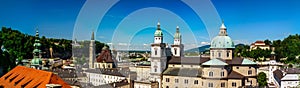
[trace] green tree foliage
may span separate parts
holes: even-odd
[[[24,59],[31,59],[33,58],[33,54],[32,52],[34,48],[33,46],[35,38],[35,35],[32,35],[24,34],[17,30],[14,30],[10,28],[2,27],[0,33],[0,46],[2,46],[7,50],[5,51],[1,50],[0,55],[0,66],[2,66],[6,69],[10,68],[14,68],[16,65],[16,59],[19,62]],[[71,58],[72,54],[72,40],[62,39],[47,38],[43,36],[39,38],[42,45],[40,49],[41,49],[42,53],[42,58],[50,58],[50,48],[52,48],[53,52],[53,58],[58,58],[67,59]],[[96,46],[96,52],[99,53],[104,45],[104,44],[98,41],[95,42]],[[4,71],[5,74],[8,71]]]
[[[282,40],[275,40],[271,42],[270,40],[266,40],[263,42],[272,46],[270,47],[274,47],[275,49],[276,60],[281,62],[288,63],[296,64],[300,63],[300,59],[298,58],[299,59],[295,58],[300,55],[299,48],[300,50],[300,36],[297,34],[293,35],[290,35]],[[250,49],[248,45],[238,45],[240,46],[236,46],[234,53],[235,56],[248,57],[254,58],[256,60],[261,60],[257,58],[263,58],[261,57],[268,58],[269,58],[272,51],[273,50],[265,50],[261,49],[251,50],[250,52]],[[285,60],[281,60],[281,58],[288,58]]]
[[[267,81],[266,74],[262,72],[260,72],[257,77],[257,82],[258,80],[259,87],[265,87],[267,85]]]

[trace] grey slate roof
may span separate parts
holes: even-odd
[[[179,76],[194,77],[201,77],[201,73],[202,73],[200,68],[168,68],[168,69],[164,71],[163,75]]]

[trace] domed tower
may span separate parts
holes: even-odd
[[[161,76],[163,72],[166,68],[167,64],[166,49],[166,45],[167,44],[163,43],[163,35],[162,31],[160,27],[160,23],[158,21],[157,25],[157,29],[154,34],[154,43],[151,44],[151,66],[150,71],[151,79],[149,79],[153,82],[158,82],[158,83],[160,87],[158,88],[161,88]]]
[[[30,67],[33,68],[41,70],[42,68],[41,52],[40,48],[41,46],[40,42],[38,38],[39,38],[39,33],[37,29],[36,31],[35,42],[33,46],[34,46],[33,55],[33,59],[31,61]]]
[[[176,33],[174,35],[174,44],[170,47],[173,47],[171,49],[173,56],[178,57],[182,57],[183,55],[183,45],[181,43],[181,35],[179,31],[179,26],[177,26],[176,29]]]
[[[229,36],[228,37],[226,26],[225,28],[224,22],[223,20],[221,27],[220,26],[220,30],[219,35],[214,38],[213,39],[211,43],[210,51],[210,55],[211,59],[218,58],[220,58],[226,60],[231,60],[233,57],[233,51],[235,47],[233,42]]]

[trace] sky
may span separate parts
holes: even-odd
[[[185,48],[186,49],[209,44],[211,39],[218,34],[219,28],[223,19],[227,28],[228,34],[235,43],[236,44],[242,43],[249,44],[258,40],[266,40],[264,39],[275,40],[282,39],[291,34],[300,34],[300,25],[298,25],[300,21],[300,1],[298,0],[119,0],[46,0],[0,0],[1,5],[0,6],[0,26],[9,27],[30,35],[34,35],[36,27],[38,28],[41,36],[44,36],[52,38],[58,38],[84,40],[90,39],[92,33],[94,30],[96,40],[109,44],[116,48],[125,49],[149,49],[150,44],[153,42],[153,35],[156,29],[157,22],[160,22],[164,35],[164,41],[170,45],[173,43],[173,36],[175,32],[176,26],[179,26]]]

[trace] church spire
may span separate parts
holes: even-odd
[[[160,30],[160,22],[158,20],[157,26],[157,30]]]

